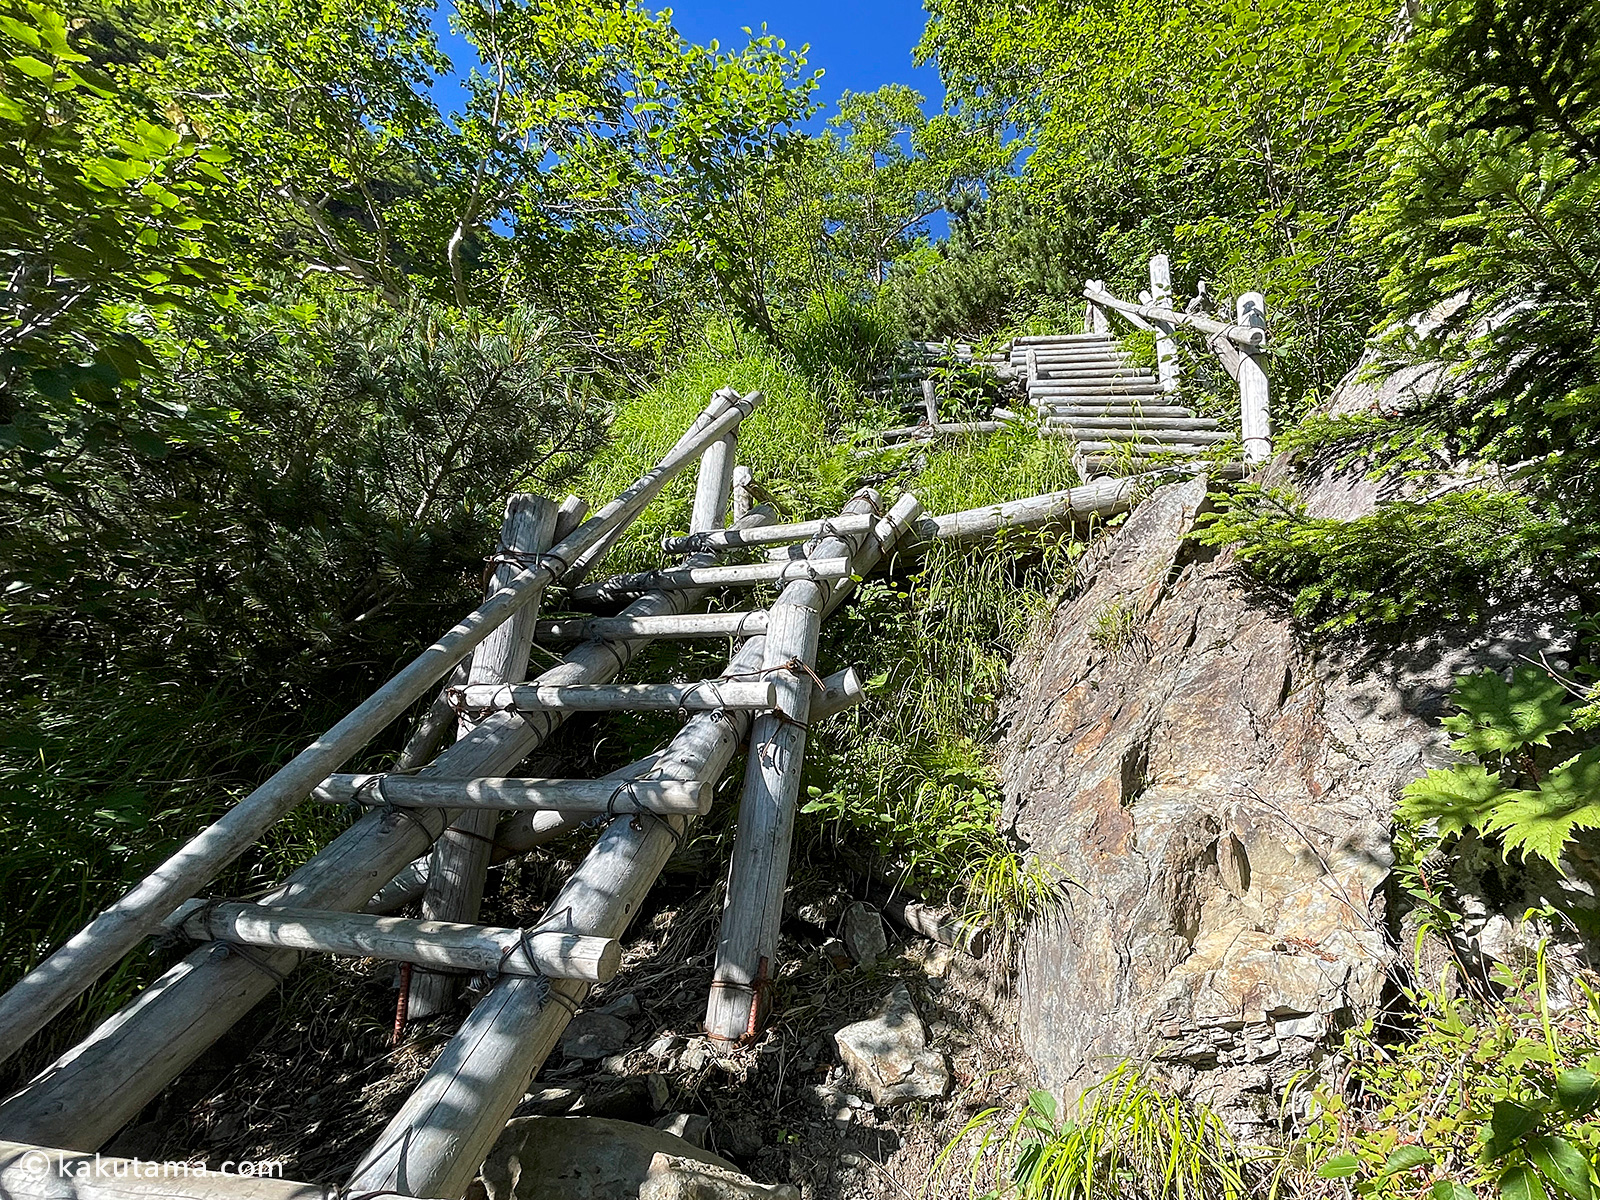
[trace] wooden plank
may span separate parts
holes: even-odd
[[[1151,416],[1141,413],[1132,413],[1107,416],[1052,416],[1046,422],[1052,426],[1091,429],[1185,429],[1214,431],[1222,428],[1219,422],[1208,418],[1190,416],[1178,417]]]
[[[389,804],[402,806],[486,810],[491,819],[485,835],[487,849],[494,843],[493,819],[505,810],[521,810],[596,813],[626,813],[643,812],[704,814],[712,798],[697,785],[626,780],[511,777],[480,777],[466,781],[381,773],[334,775],[320,785],[313,797],[324,802],[342,803]]]
[[[663,589],[703,588],[789,582],[798,579],[835,579],[847,576],[852,572],[848,558],[831,558],[823,560],[813,559],[803,563],[756,563],[695,567],[681,566],[616,576],[596,584],[586,584],[573,590],[570,595],[574,602],[601,603],[634,594]]]
[[[248,903],[209,904],[196,900],[181,907],[168,921],[195,940],[325,953],[342,957],[371,958],[467,971],[605,982],[614,977],[621,961],[620,944],[614,939],[555,932],[527,932],[519,929],[298,908],[268,908]]]
[[[0,997],[0,1062],[10,1057],[51,1019],[157,927],[160,921],[260,838],[269,827],[308,796],[312,788],[420,699],[500,624],[538,595],[560,571],[548,562],[517,573],[510,584],[445,633],[412,662],[220,818],[199,833]],[[627,523],[708,445],[735,428],[762,398],[755,392],[708,421],[704,415],[659,464],[552,550],[558,561],[568,561]]]
[[[432,849],[433,864],[422,901],[422,917],[439,922],[475,922],[479,915],[489,862],[489,850],[497,813],[469,807],[457,814]],[[559,516],[558,506],[543,496],[516,493],[507,500],[495,559],[500,559],[488,584],[490,594],[509,583],[523,561],[535,560],[552,545]],[[473,652],[467,686],[504,683],[525,678],[538,614],[536,604],[528,604],[497,629]],[[446,1010],[452,1004],[459,981],[451,976],[426,970],[413,971],[407,1001],[407,1013],[414,1019],[430,1017]],[[465,714],[459,714],[458,738],[476,723]]]
[[[1248,463],[1262,462],[1271,457],[1272,451],[1268,380],[1259,353],[1251,353],[1248,346],[1238,365],[1237,377],[1241,400],[1241,432],[1244,444],[1244,457]],[[1240,323],[1259,333],[1264,345],[1265,339],[1265,301],[1261,293],[1251,292],[1238,297],[1236,312]]]
[[[88,1148],[100,1146],[295,968],[299,956],[293,951],[262,952],[249,962],[219,945],[196,950],[0,1106],[0,1128],[28,1141]],[[368,813],[294,873],[264,904],[347,910],[359,909],[430,847],[448,818],[443,811],[383,809]],[[531,714],[495,713],[444,753],[423,773],[434,777],[464,779],[510,772],[566,719],[565,711],[546,710]],[[540,675],[540,683],[602,682],[613,678],[649,643],[628,640],[587,642],[569,650],[564,663]],[[648,594],[631,604],[624,615],[644,616],[685,610],[704,594],[676,591]],[[562,814],[517,814],[508,824],[537,818],[575,825],[582,819]],[[771,513],[757,509],[746,518],[752,524],[771,520]]]
[[[869,515],[847,518],[839,517],[767,526],[748,530],[718,529],[663,539],[662,546],[667,553],[684,554],[715,550],[727,550],[803,541],[832,533],[847,533],[862,532],[872,527],[874,519]],[[922,426],[906,427],[916,429]]]
[[[545,685],[531,684],[470,686],[461,693],[463,706],[469,711],[503,710],[527,713],[548,709],[589,712],[606,711],[709,711],[717,709],[761,710],[773,707],[776,697],[773,684],[763,681],[739,681],[701,680],[688,683]]]
[[[765,633],[767,622],[765,609],[739,612],[671,614],[648,618],[598,617],[538,621],[535,631],[536,639],[549,641],[642,638],[700,638],[747,637]]]
[[[575,495],[569,494],[561,503],[558,510],[553,538],[555,542],[564,541],[577,527],[587,514],[588,508],[587,502]]]
[[[204,1163],[160,1162],[102,1156],[13,1141],[0,1141],[0,1195],[9,1200],[340,1200],[340,1190],[276,1177],[283,1164],[265,1159],[249,1163],[250,1173],[244,1173],[242,1162],[230,1173],[206,1170]]]
[[[502,978],[473,1010],[358,1167],[348,1186],[355,1193],[394,1189],[406,1195],[458,1196],[466,1189],[536,1071],[554,1047],[589,988],[573,980],[550,983],[548,998],[534,981]],[[538,928],[620,938],[688,826],[675,817],[638,824],[621,818],[612,822],[548,909]],[[751,726],[747,713],[695,715],[659,758],[654,777],[713,782],[723,774]],[[914,497],[906,496],[874,528],[857,556],[863,571],[870,570],[921,510]],[[748,640],[730,662],[727,675],[740,675],[762,666],[766,638]],[[852,593],[854,579],[836,583],[824,607],[830,610]]]
[[[1153,443],[1145,444],[1122,442],[1107,439],[1093,440],[1082,438],[1074,438],[1085,454],[1107,453],[1112,454],[1130,454],[1136,457],[1169,454],[1184,456],[1200,456],[1216,453],[1212,445]],[[1072,437],[1070,431],[1055,429],[1044,429],[1041,436],[1052,437]]]
[[[926,418],[926,423],[931,426],[938,426],[938,406],[934,382],[930,379],[922,379],[921,384],[922,400]]]

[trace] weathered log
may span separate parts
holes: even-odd
[[[562,619],[541,621],[536,625],[536,637],[541,640],[553,641],[586,640],[590,639],[744,637],[765,633],[767,622],[766,610],[740,612],[672,614],[649,618],[605,617]]]
[[[1048,424],[1059,427],[1069,427],[1087,429],[1132,429],[1201,430],[1214,431],[1221,428],[1220,423],[1209,418],[1195,417],[1171,417],[1151,416],[1140,413],[1117,416],[1053,416],[1048,419]]]
[[[1197,417],[1193,410],[1182,406],[1170,405],[1149,405],[1132,403],[1112,404],[1085,404],[1040,405],[1040,411],[1046,416],[1058,416],[1068,418],[1167,418],[1190,419]]]
[[[569,494],[561,503],[558,510],[553,537],[556,542],[564,541],[578,526],[587,514],[588,503],[576,495]]]
[[[478,919],[489,862],[488,852],[497,813],[469,807],[458,813],[432,849],[433,864],[422,901],[422,917],[433,921],[473,923]],[[526,561],[533,560],[550,548],[559,516],[558,507],[545,497],[518,493],[508,498],[488,594],[506,585]],[[501,684],[526,677],[538,609],[529,603],[493,632],[473,652],[467,685]],[[445,1010],[452,1003],[458,981],[449,975],[419,969],[411,974],[407,1011],[415,1018],[429,1017]],[[473,719],[460,713],[458,736],[471,730]]]
[[[1175,392],[1179,385],[1179,360],[1172,327],[1169,323],[1157,321],[1155,325],[1156,337],[1157,372],[1162,392]],[[1151,257],[1149,265],[1151,307],[1161,309],[1172,309],[1173,297],[1169,257],[1163,253]]]
[[[1000,421],[976,421],[968,422],[896,427],[875,432],[874,438],[885,444],[943,436],[988,433],[996,432],[1005,427]]]
[[[1209,444],[1185,443],[1172,443],[1149,441],[1142,444],[1137,441],[1124,442],[1108,439],[1091,440],[1074,436],[1070,430],[1048,429],[1042,430],[1042,436],[1053,438],[1068,437],[1075,441],[1085,454],[1105,453],[1110,454],[1129,454],[1135,457],[1153,456],[1170,454],[1184,456],[1201,456],[1215,453],[1215,447]]]
[[[751,491],[753,480],[753,473],[748,466],[740,465],[735,467],[733,475],[732,510],[731,514],[733,522],[736,526],[755,504]]]
[[[1116,426],[1085,426],[1074,420],[1053,418],[1046,422],[1046,430],[1050,435],[1067,434],[1084,441],[1120,441],[1198,445],[1215,445],[1236,441],[1237,437],[1231,432],[1191,427],[1187,422],[1184,428],[1174,429],[1138,425]]]
[[[526,713],[549,709],[573,711],[707,711],[722,708],[754,710],[770,709],[775,701],[774,685],[767,681],[739,681],[701,680],[688,683],[547,685],[529,684],[470,686],[461,693],[462,706],[469,711],[505,710]]]
[[[937,539],[971,541],[992,537],[1002,529],[1022,530],[1039,528],[1064,521],[1085,520],[1094,516],[1109,516],[1129,509],[1138,490],[1132,481],[1120,479],[1106,479],[1080,487],[1004,503],[921,519],[915,522],[905,544],[905,549]]]
[[[752,726],[749,759],[740,805],[705,1026],[712,1038],[734,1040],[747,1036],[758,1019],[761,998],[774,956],[801,775],[812,688],[804,672],[814,670],[822,609],[830,591],[818,581],[803,579],[789,584],[769,611],[769,624],[762,669],[772,673],[778,691],[776,712],[758,716]],[[814,548],[816,556],[854,555],[866,534],[826,538]],[[878,507],[876,492],[866,491],[846,505],[843,515],[875,512]]]
[[[308,796],[312,788],[411,706],[514,612],[537,596],[561,571],[549,558],[565,563],[628,522],[709,444],[727,435],[761,399],[752,393],[709,420],[704,414],[659,465],[581,526],[539,564],[517,573],[512,582],[446,633],[359,706],[215,822],[203,830],[0,997],[0,1062],[10,1057],[46,1023],[157,927],[159,921],[247,849],[275,822]]]
[[[318,787],[314,797],[325,802],[378,804],[484,811],[493,819],[506,810],[542,810],[593,814],[647,812],[704,814],[712,798],[697,785],[630,780],[481,777],[469,780],[438,779],[408,775],[346,774],[332,776]],[[485,836],[486,852],[494,842],[492,819]]]
[[[1104,343],[1112,341],[1105,331],[1093,332],[1019,336],[1013,339],[1012,346],[1047,346],[1059,344],[1066,345]]]
[[[662,546],[667,553],[686,554],[714,550],[727,550],[804,541],[834,533],[862,532],[871,528],[874,518],[867,514],[860,517],[839,517],[768,526],[748,530],[718,529],[663,539]]]
[[[614,939],[458,923],[295,908],[270,909],[251,903],[211,904],[197,900],[188,902],[167,920],[194,940],[325,953],[342,957],[373,958],[458,970],[605,982],[615,976],[621,960],[620,944]]]
[[[799,578],[818,579],[835,579],[847,576],[852,572],[848,558],[833,558],[797,564],[779,563],[738,564],[697,567],[671,567],[613,577],[597,584],[587,584],[573,590],[570,598],[579,603],[602,603],[634,594],[663,589],[702,588],[788,582]]]
[[[1148,320],[1165,322],[1174,328],[1193,328],[1202,332],[1222,335],[1242,346],[1261,347],[1265,345],[1265,330],[1241,324],[1231,324],[1215,320],[1199,314],[1180,313],[1170,309],[1162,309],[1121,300],[1102,290],[1086,288],[1083,295],[1095,305],[1141,316]]]
[[[35,1142],[89,1148],[101,1145],[296,967],[298,956],[294,951],[260,952],[249,961],[215,945],[198,949],[0,1106],[0,1129]],[[367,814],[294,873],[264,904],[345,910],[358,909],[430,847],[449,817],[445,811],[384,809]],[[564,711],[546,710],[531,714],[494,713],[423,772],[432,777],[464,779],[497,775],[513,769],[567,718]],[[541,683],[603,682],[614,677],[648,642],[628,640],[587,642],[570,650],[564,663],[542,674]],[[676,592],[648,594],[631,604],[626,615],[644,616],[681,611],[700,598],[700,593]],[[505,824],[541,818],[558,823],[579,822],[564,814],[520,813]],[[772,513],[757,509],[745,519],[752,524],[770,520]]]

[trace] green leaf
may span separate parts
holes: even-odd
[[[1535,791],[1512,792],[1483,822],[1483,828],[1501,833],[1506,849],[1539,856],[1556,865],[1575,828],[1600,828],[1600,746],[1576,756],[1550,772]]]
[[[1437,820],[1440,834],[1445,835],[1464,832],[1468,828],[1479,828],[1500,803],[1513,793],[1505,788],[1500,775],[1477,764],[1463,764],[1451,767],[1431,770],[1423,777],[1407,785],[1397,808],[1398,815],[1407,822],[1418,825],[1430,820]]]
[[[25,74],[36,78],[49,79],[55,74],[55,67],[31,55],[19,55],[8,59],[8,65]]]
[[[1556,1088],[1558,1101],[1563,1109],[1577,1116],[1585,1115],[1600,1105],[1600,1077],[1587,1069],[1575,1068],[1560,1071],[1556,1079]]]
[[[1571,709],[1567,689],[1547,672],[1530,665],[1518,666],[1508,684],[1497,671],[1489,670],[1459,678],[1451,700],[1462,712],[1441,722],[1447,728],[1462,735],[1451,744],[1455,750],[1480,756],[1508,754],[1529,745],[1548,745],[1551,734],[1569,729]]]
[[[1547,1194],[1534,1170],[1530,1166],[1518,1165],[1509,1169],[1499,1178],[1498,1185],[1502,1200],[1548,1200]]]
[[[1452,1180],[1440,1179],[1435,1182],[1430,1190],[1432,1200],[1476,1200],[1474,1193]]]
[[[1319,1177],[1325,1179],[1336,1179],[1353,1177],[1359,1170],[1361,1165],[1358,1156],[1351,1154],[1341,1154],[1333,1157],[1326,1161],[1317,1171]]]
[[[1503,1157],[1518,1145],[1523,1137],[1537,1125],[1539,1115],[1536,1111],[1510,1101],[1501,1100],[1494,1103],[1490,1124],[1491,1135],[1485,1147],[1485,1154],[1492,1161]]]
[[[1381,1169],[1380,1176],[1386,1176],[1410,1171],[1433,1162],[1433,1156],[1426,1150],[1419,1146],[1411,1145],[1404,1145],[1398,1147],[1388,1155]]]
[[[1575,1200],[1591,1200],[1591,1190],[1588,1162],[1583,1152],[1566,1139],[1556,1135],[1546,1135],[1531,1140],[1528,1146],[1529,1157],[1544,1177],[1563,1193]]]

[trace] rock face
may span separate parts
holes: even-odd
[[[949,1084],[949,1073],[942,1055],[927,1045],[927,1032],[905,983],[896,984],[876,1014],[866,1020],[846,1026],[834,1035],[844,1065],[858,1084],[869,1089],[876,1105],[889,1106],[943,1095]]]
[[[652,1162],[658,1155],[707,1165],[741,1178],[733,1164],[668,1133],[649,1127],[611,1119],[580,1117],[530,1117],[511,1120],[481,1169],[488,1200],[636,1200],[651,1172]]]
[[[1390,954],[1380,893],[1392,861],[1386,823],[1398,791],[1421,771],[1436,734],[1386,688],[1359,684],[1300,648],[1286,618],[1255,603],[1243,578],[1186,537],[1206,501],[1205,481],[1166,486],[1139,506],[1086,573],[1087,586],[1056,613],[1036,655],[1019,664],[1003,754],[1007,817],[1022,842],[1070,883],[1065,915],[1032,928],[1025,942],[1020,990],[1021,1034],[1046,1086],[1071,1098],[1123,1058],[1153,1059],[1177,1090],[1213,1105],[1245,1137],[1266,1136],[1289,1075],[1313,1063],[1336,1030],[1370,1012],[1378,1002]]]

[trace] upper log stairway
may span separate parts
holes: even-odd
[[[863,699],[861,680],[848,668],[830,673],[818,657],[820,627],[867,575],[934,542],[991,540],[999,531],[1091,522],[1130,509],[1148,487],[1136,474],[1160,466],[1146,446],[1204,457],[1233,435],[1164,397],[1166,375],[1135,370],[1091,314],[1090,334],[1023,340],[1011,349],[1048,431],[1075,438],[1085,466],[1100,461],[1134,468],[1069,490],[933,517],[907,492],[891,503],[865,488],[830,519],[780,524],[737,454],[739,425],[763,397],[720,390],[660,463],[593,516],[579,499],[510,498],[484,601],[405,668],[0,997],[0,1058],[9,1057],[151,935],[183,936],[194,949],[0,1106],[0,1190],[7,1197],[142,1195],[308,1200],[331,1193],[304,1183],[213,1175],[134,1188],[114,1161],[92,1155],[313,952],[405,963],[413,1016],[447,1008],[467,974],[480,979],[481,998],[341,1189],[340,1196],[462,1197],[526,1089],[592,988],[618,973],[621,937],[692,822],[703,814],[742,747],[747,757],[715,965],[707,984],[706,1028],[711,1037],[739,1042],[759,1029],[773,969],[808,726]],[[653,754],[594,780],[519,776],[518,766],[573,713],[678,712],[681,730]],[[272,891],[248,900],[201,894],[279,820],[305,801],[358,804],[355,822]],[[517,930],[478,923],[488,868],[586,825],[599,829],[593,847],[535,924]],[[677,563],[589,583],[594,567],[671,479],[694,464],[698,473],[689,532],[662,544]],[[615,681],[654,639],[727,639],[731,653],[722,672],[696,681]],[[389,769],[352,774],[346,766],[369,742],[430,697]],[[780,587],[769,606],[699,613],[713,588]],[[560,664],[527,680],[532,645],[562,647]],[[1136,316],[1172,328],[1174,313],[1144,305]],[[1243,325],[1229,335],[1259,349],[1258,325]],[[420,919],[383,915],[420,901]],[[581,611],[541,621],[541,606]],[[1120,303],[1091,284],[1091,304]]]

